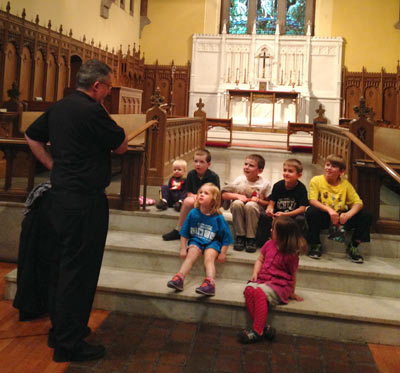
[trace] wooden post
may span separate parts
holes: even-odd
[[[129,149],[122,157],[121,186],[121,209],[131,211],[140,209],[139,197],[140,193],[140,183],[142,170],[143,158],[144,153],[143,149]]]
[[[148,170],[149,184],[154,185],[162,185],[164,181],[163,179],[165,163],[164,162],[166,151],[166,137],[167,115],[166,111],[161,108],[160,105],[165,102],[165,98],[159,94],[161,89],[157,88],[154,95],[151,98],[153,106],[146,111],[146,122],[153,120],[158,120],[158,128],[148,132],[151,134],[148,143],[148,149],[147,153],[148,161]]]
[[[199,97],[199,102],[195,104],[198,108],[194,113],[194,117],[199,117],[203,119],[203,126],[202,137],[200,143],[201,143],[201,147],[204,148],[205,146],[207,134],[206,121],[206,112],[205,112],[202,110],[205,105],[202,101],[201,97],[200,99]]]

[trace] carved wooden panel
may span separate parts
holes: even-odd
[[[67,68],[65,58],[62,56],[59,60],[58,78],[57,93],[57,100],[61,99],[63,96],[64,89],[67,85]]]
[[[32,60],[30,51],[27,47],[23,47],[21,57],[21,62],[20,85],[20,94],[19,98],[22,102],[22,100],[27,100],[31,99],[30,96],[31,78],[32,64]]]
[[[366,102],[366,106],[372,109],[376,116],[379,118],[381,117],[381,110],[380,106],[381,102],[381,96],[377,87],[372,86],[365,89],[365,94],[364,94]]]
[[[354,107],[358,105],[359,104],[360,92],[360,88],[355,86],[351,86],[346,89],[345,100],[345,117],[350,118],[356,118],[358,117],[354,111]]]
[[[393,87],[388,87],[384,92],[383,113],[383,120],[394,124],[396,123],[397,102],[395,88]]]
[[[45,101],[54,101],[55,95],[56,72],[56,63],[54,55],[50,53],[48,57],[47,73],[46,86],[46,96]]]
[[[17,60],[16,49],[12,43],[8,43],[5,52],[5,57],[4,78],[3,95],[4,101],[8,100],[7,90],[11,89],[12,84],[16,79]]]
[[[63,97],[65,88],[75,87],[75,76],[81,64],[92,58],[96,58],[108,64],[114,71],[113,85],[139,89],[144,90],[144,59],[141,55],[140,49],[136,50],[135,44],[124,56],[122,49],[109,51],[107,46],[102,48],[100,41],[95,44],[94,40],[88,41],[84,35],[81,40],[74,39],[62,31],[62,29],[54,30],[50,22],[47,27],[40,26],[40,15],[36,16],[36,22],[29,22],[26,17],[19,17],[10,14],[10,6],[5,11],[0,9],[0,44],[4,52],[4,64],[0,65],[1,70],[0,74],[5,79],[1,82],[0,95],[0,103],[8,100],[7,91],[15,80],[18,89],[21,93],[20,99],[31,101],[36,97],[41,97],[46,101],[59,99]],[[154,92],[153,86],[150,95]],[[137,101],[132,104],[137,106]],[[29,13],[28,7],[25,13]],[[30,50],[30,55],[26,52]]]
[[[33,98],[37,97],[41,97],[44,99],[43,95],[44,91],[44,89],[43,84],[45,75],[44,74],[44,57],[41,50],[36,51],[35,62],[35,70],[34,83]]]
[[[360,72],[349,72],[345,69],[343,70],[342,83],[342,95],[345,104],[342,107],[341,117],[345,118],[357,118],[357,115],[353,112],[353,107],[358,105],[361,97],[365,98],[367,107],[371,108],[375,114],[373,119],[380,125],[395,127],[400,127],[400,91],[395,88],[400,86],[400,65],[398,65],[396,74],[391,73],[387,73],[383,67],[380,73],[371,73],[366,71],[365,68]]]
[[[173,89],[173,101],[176,105],[175,114],[178,116],[185,116],[187,112],[188,102],[188,92],[187,88],[186,83],[183,79],[176,79],[174,80]]]

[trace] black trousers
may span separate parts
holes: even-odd
[[[331,223],[329,214],[313,206],[310,206],[306,211],[306,217],[309,229],[308,231],[307,240],[309,244],[316,244],[320,243],[320,234],[321,230],[329,228]],[[354,229],[353,240],[364,242],[370,242],[370,228],[372,220],[372,215],[364,209],[358,212],[358,213],[348,220],[344,226],[345,230],[350,230]]]
[[[256,236],[256,243],[257,247],[262,247],[267,240],[271,238],[271,230],[272,226],[273,218],[267,215],[265,211],[260,213]],[[293,218],[298,225],[304,236],[306,238],[307,230],[307,225],[305,217],[302,213]]]
[[[54,248],[54,260],[56,264],[53,268],[51,276],[53,280],[50,295],[50,317],[52,324],[52,332],[56,342],[56,347],[72,350],[84,338],[93,302],[98,280],[108,228],[109,209],[107,199],[103,191],[96,191],[90,194],[74,193],[52,189],[50,197],[50,216],[57,235],[57,244]]]

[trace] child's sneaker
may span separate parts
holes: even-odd
[[[320,244],[314,244],[312,245],[311,246],[308,255],[310,257],[314,259],[320,259],[322,252],[322,245]]]
[[[176,210],[174,211],[180,212],[182,206],[182,202],[181,200],[176,202],[175,202],[173,206],[173,208]]]
[[[329,231],[328,238],[335,241],[340,242],[345,242],[345,230],[343,226],[339,226],[337,225],[331,224],[329,228]]]
[[[183,291],[184,281],[184,279],[181,274],[177,273],[167,284],[167,287],[172,288],[178,291]]]
[[[162,199],[161,199],[157,202],[156,207],[157,209],[162,210],[166,210],[168,207],[168,205],[166,201]]]
[[[270,341],[274,340],[276,335],[276,329],[271,326],[272,325],[267,325],[264,329],[263,338],[269,341]]]
[[[245,249],[246,243],[246,238],[243,236],[237,236],[235,241],[233,249],[236,251],[243,251]]]
[[[178,230],[174,229],[173,230],[163,235],[162,236],[163,240],[167,241],[178,240],[180,239],[180,234]]]
[[[246,242],[245,244],[246,246],[245,251],[249,253],[252,253],[256,252],[257,249],[256,242],[255,238],[246,238]]]
[[[239,342],[246,344],[255,343],[263,340],[263,336],[257,333],[252,329],[248,329],[250,330],[245,330],[241,331],[238,335]]]
[[[363,257],[359,254],[358,247],[356,246],[351,242],[350,242],[346,250],[347,255],[350,257],[351,261],[355,263],[362,264],[363,262]]]
[[[215,287],[208,278],[206,278],[200,287],[199,287],[195,289],[196,293],[197,293],[208,296],[214,296],[215,294]]]

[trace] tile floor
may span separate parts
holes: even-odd
[[[239,329],[192,323],[175,322],[170,320],[124,314],[113,312],[108,317],[91,337],[91,341],[104,344],[107,349],[107,356],[103,360],[81,363],[71,363],[66,373],[95,372],[133,372],[150,373],[169,372],[177,373],[184,372],[192,373],[201,372],[281,372],[338,372],[342,373],[349,372],[371,373],[379,371],[367,344],[350,344],[279,334],[273,342],[264,341],[253,345],[241,345],[236,338]]]

